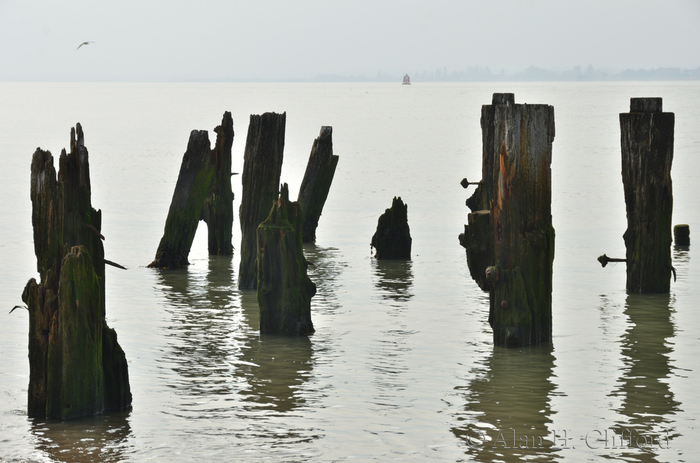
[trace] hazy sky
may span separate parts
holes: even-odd
[[[549,0],[508,1],[410,0],[266,0],[244,1],[220,0],[114,0],[110,1],[0,0],[0,80],[110,80],[188,80],[303,79],[325,74],[374,77],[378,72],[395,75],[433,69],[462,70],[473,66],[488,67],[493,71],[520,71],[532,65],[555,70],[591,65],[614,73],[626,69],[669,67],[700,68],[700,0],[587,0],[583,1]],[[82,41],[96,42],[75,50]]]

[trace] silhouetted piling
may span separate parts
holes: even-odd
[[[689,225],[685,224],[679,224],[674,226],[674,241],[675,245],[680,246],[690,246],[690,234]]]
[[[210,255],[232,255],[233,194],[231,187],[231,148],[234,134],[231,113],[225,112],[220,126],[216,127],[217,138],[214,150],[211,149],[208,132],[204,130],[192,130],[186,151],[184,155],[165,225],[164,232],[158,247],[154,261],[147,266],[154,268],[177,268],[189,265],[188,256],[200,221],[204,220],[208,227],[208,246]]]
[[[286,114],[266,113],[262,115],[251,115],[245,150],[242,183],[241,205],[239,210],[241,231],[240,262],[238,278],[238,289],[256,289],[257,285],[256,258],[257,254],[256,235],[257,226],[264,221],[269,213],[273,203],[277,200],[283,157]]]
[[[673,204],[671,172],[674,138],[674,113],[662,113],[662,98],[631,98],[630,113],[620,113],[622,160],[622,173],[628,225],[623,236],[626,248],[627,290],[631,292],[656,293],[669,291],[672,271],[671,252],[671,223]]]
[[[29,353],[30,375],[28,393],[28,415],[32,417],[64,419],[127,408],[132,404],[126,358],[117,341],[116,332],[108,327],[105,320],[105,263],[101,229],[101,212],[92,209],[88,155],[81,127],[78,123],[71,133],[71,152],[63,150],[59,159],[60,168],[57,178],[51,153],[37,149],[32,158],[31,173],[32,218],[37,269],[41,277],[41,284],[32,278],[25,287],[22,297],[29,310]]]
[[[400,197],[394,197],[391,208],[386,210],[379,218],[376,231],[371,240],[371,247],[375,249],[375,257],[378,259],[410,259],[412,242],[407,216],[407,204],[404,204]]]
[[[482,180],[466,203],[471,209],[465,231],[459,238],[461,244],[466,248],[468,264],[472,277],[482,289],[490,292],[490,311],[489,318],[496,345],[512,347],[538,344],[551,339],[551,313],[552,267],[554,255],[554,233],[551,214],[551,160],[554,135],[554,108],[548,105],[514,104],[514,94],[494,94],[492,105],[483,105],[481,119],[483,148],[482,159]],[[465,188],[474,183],[462,181]]]
[[[290,202],[287,184],[282,185],[279,199],[275,201],[266,220],[257,227],[257,297],[260,310],[260,329],[261,333],[296,335],[308,335],[314,332],[310,310],[310,299],[315,295],[316,287],[307,274],[307,263],[303,253],[303,244],[301,234],[301,208],[297,202]]]
[[[332,126],[323,126],[318,137],[314,141],[304,177],[298,195],[298,201],[302,210],[302,234],[303,242],[308,243],[316,242],[316,228],[329,192],[339,158],[337,155],[333,155],[332,134]]]

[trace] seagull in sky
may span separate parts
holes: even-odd
[[[84,45],[88,45],[92,43],[95,43],[91,41],[86,41],[82,43],[75,49],[77,50]]]

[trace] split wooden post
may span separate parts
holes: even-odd
[[[207,130],[192,130],[186,151],[184,155],[165,225],[164,232],[158,247],[155,258],[148,266],[152,268],[179,268],[189,265],[188,257],[200,220],[207,222],[209,253],[216,255],[230,255],[233,251],[231,238],[233,219],[233,195],[231,187],[231,148],[234,134],[231,113],[225,112],[220,126],[215,128],[217,136],[215,149],[211,149]]]
[[[302,210],[302,236],[304,244],[315,242],[316,236],[316,228],[329,192],[339,158],[337,155],[333,155],[332,134],[332,126],[322,126],[318,137],[314,141],[305,173],[299,192],[297,200]]]
[[[238,289],[256,289],[257,283],[256,261],[257,253],[256,233],[258,225],[266,219],[273,204],[277,199],[282,166],[285,134],[286,113],[265,113],[261,115],[251,115],[244,155],[241,202],[239,211],[241,231],[240,262],[238,277]]]
[[[475,192],[466,202],[471,210],[464,233],[459,236],[460,243],[466,248],[470,273],[479,286],[490,293],[490,308],[489,321],[493,330],[494,344],[509,347],[535,345],[551,339],[551,317],[552,267],[554,255],[554,233],[551,214],[551,160],[554,135],[554,108],[548,105],[515,104],[513,94],[494,94],[492,104],[483,106],[481,118],[483,147],[482,160],[482,179]]]
[[[311,335],[314,331],[310,310],[310,299],[315,295],[316,287],[307,274],[307,262],[304,256],[301,229],[302,212],[298,202],[289,202],[288,184],[282,184],[279,198],[273,205],[266,220],[257,227],[257,296],[260,313],[260,329],[261,333],[295,335]]]
[[[672,271],[671,250],[672,237],[671,226],[673,203],[671,173],[674,138],[674,113],[662,113],[662,98],[631,98],[630,113],[620,113],[622,164],[622,173],[628,225],[623,236],[626,248],[627,290],[631,292],[656,293],[669,291]]]
[[[105,411],[127,409],[131,404],[127,359],[117,341],[116,332],[107,326],[105,319],[105,263],[101,232],[101,212],[92,208],[88,155],[81,126],[71,130],[71,153],[63,150],[59,159],[60,170],[57,177],[50,152],[37,149],[32,158],[31,171],[32,218],[37,266],[41,279],[40,284],[32,277],[21,295],[29,310],[29,353],[30,375],[28,393],[28,413],[29,417],[66,419]]]

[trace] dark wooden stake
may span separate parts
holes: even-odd
[[[329,192],[339,158],[337,155],[333,155],[332,136],[332,126],[323,126],[318,137],[314,141],[304,177],[298,195],[298,201],[302,210],[302,238],[305,243],[316,242],[316,230],[321,213]]]
[[[630,113],[620,113],[622,160],[622,173],[628,225],[623,237],[626,244],[627,290],[631,292],[656,293],[669,291],[672,271],[671,254],[671,221],[673,205],[671,173],[674,137],[674,113],[662,113],[662,98],[631,98]]]
[[[238,278],[238,289],[256,289],[257,285],[256,259],[257,255],[256,232],[258,225],[264,221],[269,213],[273,203],[277,200],[283,157],[285,133],[286,114],[266,113],[262,115],[251,115],[244,154],[244,163],[242,177],[242,189],[240,211],[239,209],[241,231],[240,262]]]
[[[266,220],[257,227],[257,296],[260,312],[260,329],[261,333],[296,335],[311,335],[314,331],[310,310],[310,299],[315,295],[316,287],[307,274],[307,263],[303,253],[303,245],[301,235],[301,210],[298,202],[290,202],[287,184],[281,186],[280,198],[273,205]]]
[[[528,105],[514,104],[514,94],[494,94],[492,105],[483,105],[481,120],[483,144],[482,165],[482,180],[467,203],[472,211],[468,216],[468,224],[458,240],[467,249],[467,259],[471,275],[481,288],[490,292],[490,319],[495,345],[511,347],[534,345],[551,339],[551,316],[552,268],[554,254],[554,233],[551,214],[551,159],[554,134],[554,108],[548,105]]]
[[[189,265],[188,257],[200,220],[204,221],[208,227],[208,248],[211,255],[232,255],[233,195],[231,185],[231,150],[234,134],[231,113],[225,112],[220,126],[214,128],[217,135],[215,149],[211,149],[207,130],[193,130],[190,135],[187,148],[182,160],[181,167],[165,225],[164,233],[157,250],[155,260],[147,267],[164,269],[177,268]]]
[[[63,150],[59,159],[60,170],[57,177],[51,153],[37,149],[32,158],[31,173],[32,218],[37,269],[41,277],[41,284],[31,278],[21,295],[29,310],[29,352],[30,374],[28,393],[28,413],[30,417],[64,419],[129,408],[131,401],[127,362],[114,331],[107,326],[105,319],[105,262],[101,231],[101,212],[92,209],[88,155],[81,126],[77,124],[71,132],[70,154]]]
[[[404,204],[400,197],[394,197],[391,208],[386,210],[379,218],[376,231],[371,240],[371,247],[375,249],[375,257],[378,259],[410,259],[411,253],[412,240],[407,218],[407,204]]]

